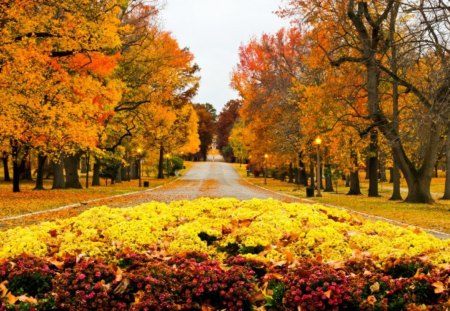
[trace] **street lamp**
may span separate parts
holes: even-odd
[[[269,156],[267,153],[264,156],[264,184],[267,185],[267,160]]]
[[[139,183],[139,187],[142,187],[142,182],[141,165],[142,153],[142,149],[140,148],[137,149],[138,157],[138,173]]]
[[[317,137],[314,142],[316,144],[317,148],[317,195],[315,196],[320,197],[321,197],[321,190],[320,188],[321,184],[321,180],[320,163],[320,146],[322,142],[321,138],[319,137]]]

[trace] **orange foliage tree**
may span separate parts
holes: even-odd
[[[232,76],[232,85],[239,93],[242,98],[241,118],[245,125],[257,139],[248,139],[245,143],[248,147],[253,162],[260,165],[264,159],[264,153],[271,154],[271,161],[290,162],[295,160],[300,150],[299,144],[301,137],[299,118],[300,111],[291,89],[296,79],[302,79],[305,71],[302,65],[303,52],[305,51],[301,33],[295,30],[281,30],[275,35],[263,35],[260,40],[254,39],[240,49],[240,61]]]
[[[118,34],[122,27],[117,17],[124,1],[72,1],[68,2],[52,1],[22,1],[18,0],[1,6],[2,26],[2,42],[0,50],[2,69],[0,76],[1,91],[5,99],[0,110],[2,140],[9,142],[13,163],[13,191],[20,191],[19,185],[20,175],[32,148],[36,148],[41,160],[48,156],[56,160],[61,153],[73,154],[79,149],[94,147],[98,130],[102,124],[96,122],[96,116],[109,109],[101,107],[96,99],[103,97],[116,102],[119,98],[109,94],[115,87],[101,82],[92,75],[88,75],[74,68],[77,58],[84,58],[79,54],[102,53],[117,48],[121,42]],[[100,58],[95,55],[93,64]]]
[[[391,147],[392,153],[408,184],[407,202],[432,202],[430,191],[430,183],[440,143],[440,137],[447,118],[448,86],[448,43],[444,29],[448,29],[449,22],[445,7],[441,6],[438,1],[430,0],[420,2],[391,0],[374,2],[370,1],[302,1],[292,0],[283,13],[309,26],[311,43],[321,49],[328,59],[331,65],[339,67],[347,63],[359,63],[364,70],[364,84],[367,94],[366,108],[373,127],[379,129]],[[406,113],[401,113],[396,105],[387,104],[383,97],[386,85],[385,81],[390,82],[391,94],[409,93]],[[410,125],[420,123],[420,130],[410,131]],[[418,154],[422,155],[417,159]]]
[[[195,132],[196,118],[189,103],[198,88],[197,66],[193,62],[193,56],[187,49],[181,49],[169,33],[158,29],[156,1],[118,0],[31,1],[19,0],[0,6],[2,21],[0,92],[4,100],[0,104],[0,148],[5,162],[12,154],[14,173],[13,191],[19,191],[20,176],[32,152],[38,155],[38,175],[36,189],[43,189],[43,167],[47,158],[54,163],[54,188],[69,187],[81,187],[78,174],[78,163],[83,152],[88,163],[91,154],[95,155],[94,185],[99,176],[100,160],[117,166],[119,173],[132,154],[133,139],[142,139],[142,134],[148,125],[159,123],[158,117],[146,112],[160,109],[165,112],[175,111],[177,128],[169,133],[175,137],[182,124]],[[196,133],[191,138],[185,137],[186,148],[195,151]],[[175,148],[181,148],[184,143],[172,143]]]

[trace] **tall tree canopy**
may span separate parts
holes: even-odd
[[[448,7],[440,1],[409,1],[389,0],[376,2],[370,1],[313,1],[307,2],[292,0],[283,13],[309,25],[311,44],[318,47],[331,65],[339,67],[348,63],[360,64],[364,71],[367,96],[366,107],[372,126],[380,130],[390,145],[394,157],[406,179],[409,191],[406,200],[410,202],[431,202],[430,183],[443,129],[447,123],[449,96],[449,78]],[[400,93],[408,94],[405,105],[406,109],[397,115],[392,113],[392,105],[386,105],[383,96],[387,88],[397,88]],[[420,124],[419,128],[413,124]]]
[[[55,163],[55,177],[54,187],[82,187],[78,180],[77,165],[81,154],[95,155],[98,173],[103,158],[114,157],[123,165],[133,160],[131,148],[137,144],[132,141],[139,139],[148,147],[158,144],[152,135],[142,136],[160,123],[161,115],[157,111],[175,116],[173,120],[168,118],[166,144],[171,144],[173,150],[183,148],[186,143],[189,150],[196,150],[196,134],[191,140],[186,133],[197,133],[196,116],[190,102],[198,87],[197,66],[193,61],[193,55],[186,49],[181,48],[171,34],[159,29],[157,21],[157,2],[136,0],[114,0],[34,1],[16,0],[0,5],[0,29],[2,33],[0,49],[0,147],[5,160],[5,154],[12,154],[14,173],[13,191],[19,191],[20,176],[32,152],[39,155],[39,168],[48,159]],[[62,176],[62,161],[66,170],[66,181],[55,178]],[[186,134],[181,140],[176,138],[182,132]],[[41,183],[36,187],[43,188]]]

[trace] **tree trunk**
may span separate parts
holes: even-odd
[[[100,171],[101,165],[99,159],[95,158],[95,163],[94,161],[93,169],[92,186],[100,186]]]
[[[358,195],[362,194],[360,188],[359,174],[358,157],[357,153],[353,150],[351,150],[350,156],[352,160],[353,166],[353,167],[350,173],[349,182],[350,189],[347,195]]]
[[[398,163],[394,156],[393,166],[391,172],[390,180],[393,184],[393,191],[390,200],[402,200],[400,185],[400,173]],[[393,113],[392,125],[393,129],[398,132],[399,101],[399,90],[398,82],[394,80],[392,83],[393,89],[393,95],[392,93],[393,100],[392,115]],[[396,27],[396,20],[399,8],[399,4],[395,4],[395,6],[390,18],[390,24],[389,37],[392,43],[395,39]],[[391,58],[390,67],[393,73],[398,74],[397,53],[397,48],[395,44],[391,46],[391,52],[392,56]]]
[[[135,158],[132,159],[130,166],[130,173],[129,173],[131,181],[139,178],[138,174],[139,166],[139,161]]]
[[[367,156],[365,160],[365,180],[369,180],[370,178],[370,151],[369,149],[369,154]]]
[[[82,189],[82,186],[79,179],[78,169],[79,165],[79,154],[75,154],[75,155],[66,156],[64,160],[64,165],[66,174],[65,185],[66,188]]]
[[[45,178],[48,179],[52,178],[54,173],[54,167],[53,169],[54,162],[52,161],[48,161],[48,165],[46,165],[45,170]]]
[[[359,171],[357,168],[356,170],[351,172],[350,175],[349,179],[350,187],[349,192],[346,194],[349,195],[360,195],[362,194],[360,188],[359,175]]]
[[[17,141],[11,139],[10,143],[11,147],[11,151],[13,162],[13,192],[20,192],[20,184],[21,176],[23,172],[25,169],[26,161],[28,157],[28,152],[29,152],[28,148],[24,148],[24,154],[23,154],[21,159],[19,161],[20,155],[20,148]]]
[[[444,196],[441,198],[444,200],[450,200],[450,123],[448,123],[447,126],[447,130],[446,149],[445,148],[446,156],[446,167],[445,171],[446,171],[445,185]]]
[[[9,175],[8,161],[8,157],[9,157],[7,152],[3,152],[3,157],[2,157],[4,173],[4,181],[8,182],[11,181],[10,174]]]
[[[80,170],[82,174],[86,173],[88,169],[88,156],[86,152],[86,155],[82,157],[80,163],[81,161],[81,170]]]
[[[89,150],[88,152],[87,150],[85,158],[86,166],[85,184],[85,188],[88,189],[89,187],[90,169],[90,161],[91,159]]]
[[[345,187],[350,187],[350,174],[345,174]]]
[[[126,167],[122,165],[121,168],[121,172],[122,180],[125,181],[130,181],[130,179],[128,167]]]
[[[293,167],[293,163],[291,162],[289,163],[288,174],[288,183],[293,183],[294,181]]]
[[[400,177],[400,172],[397,164],[395,160],[394,161],[394,165],[391,171],[392,176],[393,190],[390,200],[403,200],[402,195],[401,197]]]
[[[164,149],[162,145],[160,147],[158,169],[158,174],[157,178],[160,179],[164,179]]]
[[[386,156],[384,152],[381,152],[380,156],[379,157],[379,181],[382,182],[387,182],[386,169]]]
[[[299,161],[299,184],[306,186],[308,185],[308,180],[306,171],[305,166],[305,165],[301,159]]]
[[[53,169],[54,173],[52,189],[63,189],[65,188],[65,184],[63,166],[63,162],[62,164],[63,159],[60,159],[60,161],[54,163],[53,165]]]
[[[314,163],[312,159],[310,159],[310,188],[315,188],[315,168]]]
[[[48,157],[41,154],[39,154],[38,157],[38,164],[37,171],[36,184],[34,189],[32,190],[45,190],[44,187],[44,171],[45,163],[47,158]]]
[[[434,201],[431,195],[430,190],[431,180],[431,176],[428,178],[422,175],[423,174],[419,174],[410,179],[409,182],[407,179],[408,187],[408,196],[404,201],[414,203],[430,203]]]
[[[326,164],[325,167],[325,187],[324,192],[332,192],[334,191],[333,186],[332,173],[331,166],[330,164]]]
[[[424,158],[422,162],[422,165],[418,170],[415,166],[409,159],[406,154],[401,143],[397,140],[391,143],[395,160],[398,164],[408,185],[408,195],[405,201],[412,203],[432,203],[433,201],[430,191],[430,187],[434,169],[434,164],[437,158],[437,152],[439,147],[440,125],[435,123],[430,123],[430,132],[428,140],[425,147]]]
[[[321,173],[320,177],[321,175],[320,182],[320,186],[321,188],[319,189],[324,190],[324,185],[323,187],[324,182],[324,178],[322,178],[323,174],[323,166],[320,166],[320,175]]]
[[[15,159],[14,161],[13,159],[13,192],[20,192],[20,177],[24,169],[25,165],[25,161],[26,160],[22,159],[19,164],[19,159]]]
[[[369,175],[369,184],[368,197],[379,197],[378,186],[378,143],[377,145],[378,137],[378,131],[374,128],[370,133],[369,159],[368,161],[369,165],[368,169]]]
[[[117,183],[121,183],[122,181],[122,165],[120,165],[117,170],[115,176],[115,182]]]
[[[20,179],[22,180],[33,181],[31,159],[30,160],[31,155],[29,153],[28,156],[23,159],[24,161],[24,167],[21,174]]]

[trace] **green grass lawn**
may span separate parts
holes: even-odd
[[[323,197],[319,197],[308,198],[318,202],[333,205],[369,214],[383,217],[421,227],[440,231],[450,233],[450,201],[438,200],[441,194],[434,195],[436,202],[433,204],[413,204],[389,200],[391,193],[392,185],[388,183],[380,183],[379,187],[381,197],[377,198],[371,198],[367,197],[368,182],[361,178],[361,188],[363,195],[357,196],[349,196],[345,194],[348,190],[342,181],[339,181],[337,192],[330,193],[322,192]],[[265,185],[263,177],[256,178],[252,176],[248,177],[246,175],[245,165],[234,164],[234,166],[241,176],[245,178],[250,182],[256,185],[275,191],[295,196],[301,198],[306,198],[306,192],[305,188],[270,178],[267,179],[267,185]],[[431,190],[433,192],[443,192],[445,178],[440,177],[433,179]],[[402,181],[402,187],[407,187],[403,179]],[[402,191],[404,199],[407,193]]]

